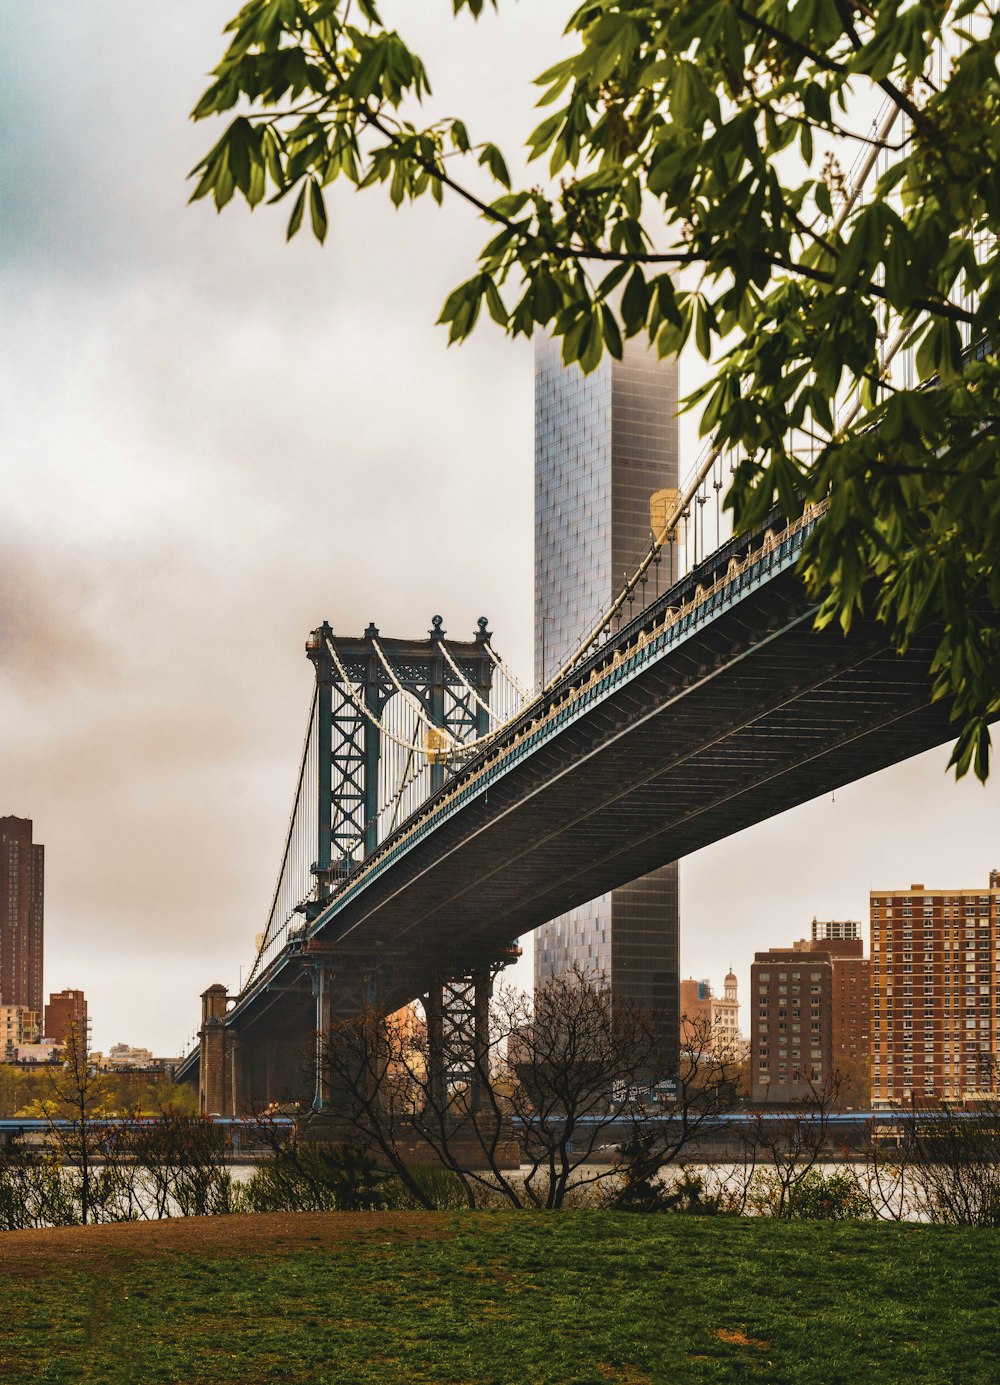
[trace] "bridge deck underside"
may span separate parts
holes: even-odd
[[[421,994],[433,971],[495,956],[504,946],[566,910],[757,822],[942,742],[950,735],[947,705],[931,702],[927,668],[935,640],[930,632],[901,657],[888,647],[882,627],[859,622],[846,638],[837,630],[814,633],[811,606],[795,574],[788,571],[767,582],[689,637],[609,698],[559,732],[416,846],[327,919],[314,941],[347,969],[377,965],[383,1002],[392,1007]],[[247,996],[240,1008],[251,1023],[256,1001]]]

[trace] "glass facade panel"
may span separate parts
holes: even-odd
[[[624,361],[605,359],[590,377],[562,365],[557,343],[540,339],[536,352],[535,381],[535,677],[549,679],[594,625],[600,613],[649,544],[651,494],[678,485],[676,366],[659,361],[638,342],[626,343]],[[677,1033],[679,1000],[678,879],[675,863],[551,921],[536,932],[535,984],[578,964],[603,973],[615,990],[662,1014],[670,1034]]]

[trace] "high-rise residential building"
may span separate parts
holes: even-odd
[[[845,1073],[856,1063],[868,1063],[871,1042],[870,1023],[870,961],[863,956],[864,945],[860,933],[860,924],[854,921],[817,922],[813,920],[811,940],[795,943],[795,949],[828,956],[832,969],[832,1040],[834,1069]]]
[[[20,1006],[40,1016],[43,1002],[44,846],[32,842],[32,820],[7,815],[0,818],[0,998],[5,1004]]]
[[[66,1043],[73,1031],[82,1038],[85,1053],[89,1046],[88,1041],[88,1009],[85,994],[81,990],[65,989],[60,992],[51,994],[44,1013],[44,1033],[45,1037],[61,1045]]]
[[[558,343],[541,339],[537,350],[535,377],[535,675],[541,683],[557,672],[650,543],[652,496],[677,489],[677,376],[674,364],[659,361],[638,342],[627,342],[623,361],[604,360],[589,377],[561,363]],[[676,1036],[678,1024],[678,878],[674,863],[547,923],[535,933],[535,983],[579,965],[604,973],[614,994],[627,995],[660,1016],[665,1033]],[[657,581],[669,582],[669,556],[657,571]]]
[[[757,953],[751,971],[751,1072],[753,1100],[783,1103],[803,1099],[819,1088],[826,1088],[838,1072],[843,1078],[854,1074],[854,1064],[867,1063],[870,1046],[870,1020],[869,961],[863,955],[864,944],[856,921],[814,921],[811,939],[796,941],[792,948]]]
[[[757,952],[751,968],[751,1089],[753,1101],[782,1104],[807,1098],[830,1081],[833,1071],[833,968],[829,953],[795,948]]]
[[[995,1097],[1000,1087],[997,1032],[1000,991],[1000,872],[992,871],[987,888],[929,888],[917,883],[904,890],[871,892],[872,1106],[887,1107],[916,1098],[936,1100],[973,1100],[984,1095]]]

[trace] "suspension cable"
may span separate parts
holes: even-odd
[[[697,468],[693,477],[675,503],[659,535],[654,536],[649,549],[632,576],[625,584],[607,610],[570,657],[542,687],[541,696],[546,693],[588,653],[629,599],[667,541],[672,538],[702,483],[710,473],[723,450],[714,446],[703,461]]]
[[[489,706],[482,698],[465,676],[449,650],[446,642],[443,638],[438,642],[440,648],[449,667],[463,686],[472,697],[481,710],[485,711],[488,716],[492,717],[492,712]]]
[[[492,647],[488,640],[485,644],[487,653],[494,665],[504,676],[523,701],[527,702],[531,698],[532,694],[528,692]]]
[[[317,699],[317,691],[314,687],[306,734],[303,746],[295,795],[289,821],[281,863],[263,936],[245,985],[248,985],[255,975],[267,946],[273,939],[273,929],[275,914],[287,865],[301,798],[301,793],[312,740]],[[288,923],[287,917],[278,928],[283,927]]]
[[[327,637],[325,641],[328,652],[344,686],[346,697],[386,739],[406,750],[421,754],[425,753],[423,746],[402,739],[387,728],[382,721],[365,703],[362,697],[360,700],[354,691],[354,686],[347,673],[331,640]]]
[[[377,639],[373,637],[371,642],[382,665],[395,688],[415,713],[418,719],[430,730],[444,737],[451,743],[456,739],[447,727],[436,724],[426,713],[419,699],[401,683],[391,662]]]

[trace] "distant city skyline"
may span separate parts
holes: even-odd
[[[454,202],[393,212],[383,199],[334,194],[326,250],[301,237],[286,246],[284,207],[216,216],[204,202],[188,208],[186,175],[215,134],[187,120],[235,7],[231,0],[180,0],[168,9],[112,0],[91,8],[54,0],[43,8],[7,5],[0,10],[0,226],[6,255],[0,269],[0,444],[4,461],[4,517],[0,529],[0,813],[31,818],[46,849],[46,988],[85,991],[98,1050],[118,1042],[178,1053],[198,1022],[200,991],[217,979],[235,988],[268,913],[313,681],[302,643],[324,618],[349,635],[368,625],[421,635],[432,611],[460,631],[488,614],[498,650],[529,681],[532,664],[532,348],[487,329],[451,351],[435,321],[449,289],[472,272],[483,226]],[[987,786],[950,780],[945,747],[686,858],[681,869],[681,974],[718,976],[732,963],[745,995],[753,950],[772,940],[806,935],[812,917],[868,918],[868,893],[914,882],[972,888],[999,864],[1000,775]],[[537,119],[530,80],[555,59],[568,4],[523,0],[474,24],[454,24],[448,8],[391,6],[388,12],[428,59],[436,111],[470,111],[472,137],[499,137],[511,159]],[[699,451],[695,420],[681,419],[681,474]],[[684,358],[682,393],[704,368]],[[531,981],[531,942],[514,978]]]

